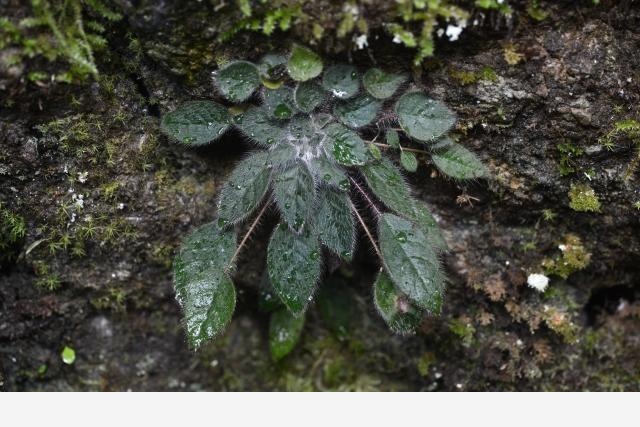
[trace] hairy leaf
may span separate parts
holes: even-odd
[[[283,219],[293,230],[298,231],[307,223],[312,212],[316,196],[315,185],[313,178],[306,165],[302,162],[298,161],[289,168],[283,171],[275,177],[273,186],[276,202]]]
[[[284,127],[279,121],[274,119],[263,107],[251,107],[240,116],[235,119],[235,124],[242,130],[244,134],[263,147],[269,147],[285,139],[285,131]]]
[[[300,316],[296,317],[292,315],[290,311],[285,308],[281,308],[271,314],[269,328],[269,339],[270,349],[273,360],[278,361],[282,359],[294,349],[300,337],[304,324],[305,320],[304,316]]]
[[[285,55],[277,54],[266,54],[259,62],[257,65],[262,79],[262,84],[269,89],[276,89],[282,86],[282,81],[285,76],[283,72],[285,67],[284,66],[287,62],[287,58]]]
[[[212,101],[192,101],[181,106],[173,112],[167,114],[162,118],[161,127],[164,132],[185,144],[197,146],[205,144],[216,139],[225,132],[229,125],[231,118],[227,109],[221,105]]]
[[[439,251],[446,250],[447,246],[440,228],[435,219],[427,207],[422,203],[414,199],[411,204],[408,210],[399,210],[398,213],[415,223],[422,231],[433,248]]]
[[[235,223],[247,217],[260,203],[267,191],[269,184],[271,174],[271,170],[268,166],[269,154],[265,151],[261,151],[246,158],[238,164],[222,188],[218,201],[218,212],[220,224]]]
[[[412,199],[410,191],[400,171],[388,158],[383,156],[380,162],[371,163],[360,169],[365,177],[367,184],[378,199],[382,202],[390,209],[397,212],[403,212],[410,211],[412,206]]]
[[[264,106],[271,116],[279,120],[286,120],[291,118],[295,112],[295,108],[293,100],[293,93],[291,88],[285,86],[277,89],[264,89]]]
[[[367,95],[363,95],[352,99],[336,104],[333,111],[335,115],[341,122],[350,127],[355,128],[359,128],[370,124],[376,117],[382,104],[381,102]]]
[[[387,142],[391,147],[395,148],[399,148],[399,136],[397,131],[393,129],[388,129],[385,134],[385,138]]]
[[[347,260],[351,260],[355,242],[355,228],[348,194],[329,187],[324,186],[320,188],[319,195],[320,205],[317,214],[316,230],[321,242],[330,250],[334,253]]]
[[[321,58],[317,54],[306,48],[298,45],[293,47],[292,53],[288,62],[288,72],[292,79],[298,81],[306,81],[315,78],[322,72],[323,66]]]
[[[204,340],[211,339],[221,333],[231,319],[235,306],[235,292],[233,284],[225,271],[229,265],[236,246],[236,236],[232,230],[222,230],[215,222],[201,227],[196,230],[186,238],[174,262],[174,284],[178,301],[183,308],[188,340],[196,348],[200,346]]]
[[[407,76],[404,74],[399,74],[387,73],[377,68],[367,70],[363,78],[363,84],[368,93],[375,98],[380,99],[385,99],[391,97],[396,92],[400,85],[407,80]]]
[[[417,172],[418,163],[415,153],[403,150],[400,154],[400,162],[403,168],[409,172]]]
[[[446,140],[444,145],[438,144],[432,154],[433,161],[441,172],[454,178],[461,179],[466,179],[483,178],[488,176],[488,171],[481,161],[476,155],[459,144],[454,143]]]
[[[402,128],[408,135],[422,142],[430,142],[438,138],[448,131],[455,124],[455,115],[442,103],[429,98],[423,92],[413,92],[403,95],[396,104],[395,110]]]
[[[431,313],[438,314],[441,308],[444,288],[444,277],[440,269],[438,257],[420,228],[414,225],[409,221],[392,214],[385,213],[380,216],[378,224],[379,230],[379,243],[385,269],[396,286],[420,307]]]
[[[305,311],[312,298],[320,273],[321,261],[319,244],[317,236],[309,231],[311,227],[307,227],[299,234],[290,230],[286,224],[280,224],[276,229],[271,239],[267,253],[267,266],[270,280],[276,292],[284,304],[294,315],[299,316]]]
[[[323,75],[322,86],[335,97],[342,99],[347,99],[352,97],[358,93],[360,86],[359,77],[356,68],[349,65],[340,64],[329,67]]]
[[[345,166],[351,166],[364,165],[367,161],[367,150],[364,143],[358,134],[342,125],[335,123],[331,123],[325,127],[328,140],[327,152],[339,163]]]
[[[310,81],[306,81],[297,84],[294,94],[294,98],[297,108],[301,111],[309,113],[323,103],[326,97],[326,93],[317,83]]]
[[[324,154],[322,154],[309,165],[313,167],[312,172],[316,178],[316,182],[321,182],[325,184],[344,191],[349,190],[349,184],[346,173],[340,168],[340,166],[330,159]]]
[[[411,303],[407,296],[398,291],[388,275],[385,271],[381,271],[374,285],[374,303],[378,311],[392,331],[401,334],[413,334],[422,321],[422,312]]]
[[[245,61],[236,61],[230,63],[221,69],[216,73],[215,80],[216,84],[224,96],[231,101],[236,102],[242,102],[249,98],[260,85],[261,81],[258,69],[255,64]]]

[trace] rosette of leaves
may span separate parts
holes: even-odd
[[[406,75],[373,68],[364,72],[347,64],[325,66],[318,54],[296,45],[288,56],[269,54],[257,64],[246,61],[231,62],[215,73],[216,88],[228,102],[224,104],[208,100],[188,102],[162,118],[162,130],[186,146],[198,146],[215,141],[232,128],[242,133],[256,148],[236,166],[219,193],[216,221],[199,228],[186,238],[174,263],[174,281],[178,299],[183,308],[188,339],[195,347],[221,333],[232,317],[235,304],[235,291],[231,276],[238,255],[267,209],[276,208],[280,219],[268,243],[263,306],[272,311],[270,326],[271,351],[275,360],[285,356],[294,346],[304,326],[304,316],[316,294],[325,268],[324,258],[331,256],[350,262],[359,230],[366,235],[382,267],[373,286],[374,304],[392,331],[404,334],[413,333],[425,314],[440,313],[446,282],[438,256],[445,248],[443,237],[428,207],[414,198],[401,170],[388,154],[399,153],[400,164],[406,171],[415,171],[423,159],[429,158],[442,173],[461,180],[485,177],[488,172],[475,155],[446,136],[456,121],[454,115],[443,103],[410,86]],[[241,228],[249,230],[242,236],[236,234]]]

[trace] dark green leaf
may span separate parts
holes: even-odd
[[[323,75],[322,86],[335,97],[342,99],[350,98],[358,93],[360,86],[359,77],[356,68],[352,66],[340,64],[329,67]]]
[[[412,198],[409,188],[400,171],[389,159],[383,156],[380,162],[371,163],[360,169],[365,177],[367,183],[377,198],[389,208],[397,212],[401,212],[410,211],[412,206]]]
[[[486,168],[475,154],[458,144],[446,140],[440,149],[440,142],[432,154],[432,160],[441,172],[454,178],[461,179],[466,179],[483,178],[488,176],[488,172]]]
[[[364,143],[358,134],[342,125],[335,123],[331,123],[325,127],[326,133],[328,139],[327,148],[328,153],[340,164],[347,166],[365,165],[367,159],[367,150]]]
[[[340,190],[345,191],[349,189],[349,185],[346,174],[340,167],[340,166],[323,154],[309,164],[314,168],[312,172],[316,178],[316,182],[322,182],[335,188],[339,188]]]
[[[301,315],[306,309],[312,298],[320,273],[321,261],[320,250],[317,235],[311,233],[308,226],[299,234],[292,231],[284,224],[280,224],[276,229],[269,244],[267,256],[267,266],[270,280],[277,294],[288,309],[295,315]]]
[[[278,54],[267,54],[258,62],[258,67],[262,80],[264,86],[270,89],[276,89],[282,86],[282,81],[285,76],[284,72],[287,61],[286,56]]]
[[[374,285],[374,303],[378,311],[392,331],[402,334],[413,334],[421,322],[423,316],[422,312],[411,303],[407,296],[398,291],[386,272],[381,271]]]
[[[374,98],[381,99],[385,99],[391,97],[397,90],[399,86],[407,80],[407,76],[403,74],[399,74],[387,73],[377,68],[373,68],[366,72],[363,78],[363,84],[365,88]]]
[[[264,151],[259,151],[239,163],[223,186],[218,201],[218,212],[220,224],[235,223],[247,217],[259,204],[266,194],[269,184],[271,174],[271,170],[268,166],[268,152]]]
[[[293,47],[291,56],[288,63],[288,72],[292,79],[298,81],[306,81],[316,77],[322,72],[323,66],[321,58],[317,54],[306,48],[298,45]]]
[[[270,283],[267,271],[264,271],[261,280],[259,287],[258,303],[258,307],[260,311],[268,313],[273,311],[283,306],[281,301]]]
[[[273,118],[264,108],[258,107],[251,107],[241,115],[243,116],[238,116],[235,121],[236,125],[242,130],[244,134],[263,147],[268,147],[285,140],[285,129],[283,125]]]
[[[400,162],[403,168],[409,172],[417,172],[418,163],[415,153],[403,150],[400,154]]]
[[[303,82],[297,84],[294,94],[294,100],[299,110],[308,113],[312,111],[325,101],[326,95],[325,91],[316,83],[311,81]]]
[[[385,138],[387,142],[390,146],[394,148],[398,148],[400,147],[399,142],[399,136],[397,131],[393,129],[388,129],[385,134]]]
[[[260,85],[261,81],[258,69],[254,64],[246,61],[236,61],[230,63],[218,71],[215,76],[215,80],[216,84],[224,96],[231,101],[236,102],[242,102],[249,98]]]
[[[212,101],[192,101],[181,106],[173,112],[167,114],[162,118],[161,127],[164,132],[183,143],[191,145],[202,145],[218,138],[228,128],[231,118],[228,110],[224,107]]]
[[[264,108],[268,111],[270,115],[279,120],[287,120],[291,118],[295,112],[295,108],[293,100],[293,93],[291,88],[284,86],[277,89],[264,89]]]
[[[342,122],[346,125],[353,128],[359,128],[370,124],[376,117],[382,104],[381,102],[367,95],[363,95],[352,99],[336,104],[334,108],[334,115]]]
[[[329,327],[332,333],[341,341],[347,339],[350,331],[356,309],[356,302],[345,282],[334,277],[331,277],[321,286],[317,302],[320,314]]]
[[[275,177],[273,186],[275,199],[283,219],[294,231],[300,231],[311,215],[313,209],[316,196],[315,185],[313,178],[306,165],[302,162],[298,161],[291,167],[283,171]]]
[[[447,132],[455,124],[455,115],[442,103],[429,98],[424,94],[420,92],[412,92],[404,95],[399,99],[395,107],[395,111],[398,116],[401,127],[411,137],[422,142],[430,142],[438,138]]]
[[[355,228],[351,211],[350,203],[348,194],[323,185],[319,192],[320,205],[317,214],[316,230],[321,242],[330,250],[334,253],[347,260],[351,260],[355,242]]]
[[[414,199],[411,204],[408,210],[401,210],[397,212],[416,224],[422,231],[433,248],[437,250],[446,250],[447,246],[441,231],[435,219],[426,206],[422,203]]]
[[[419,227],[415,226],[409,221],[392,214],[385,213],[379,217],[379,243],[385,269],[396,286],[420,307],[433,314],[439,313],[441,308],[444,288],[444,278],[437,255],[429,243],[427,238]]]
[[[270,318],[269,331],[269,341],[271,354],[274,361],[279,361],[292,351],[298,342],[303,329],[305,320],[304,316],[294,317],[285,307],[272,313]]]
[[[216,223],[211,223],[196,230],[186,238],[174,262],[174,284],[178,301],[183,308],[188,340],[197,349],[206,339],[211,339],[222,332],[231,319],[235,306],[235,291],[232,283],[226,272],[236,247],[236,236],[232,230],[223,230]]]

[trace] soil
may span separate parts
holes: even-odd
[[[340,336],[312,307],[299,346],[281,363],[271,362],[268,350],[268,316],[259,310],[257,299],[268,229],[259,232],[242,258],[235,279],[239,299],[234,320],[224,335],[195,353],[187,345],[172,287],[171,260],[184,234],[214,218],[214,201],[222,182],[250,146],[235,133],[206,148],[187,150],[168,140],[158,129],[159,117],[188,99],[216,98],[209,75],[225,57],[254,60],[271,49],[285,49],[293,40],[278,36],[241,35],[231,43],[211,49],[218,17],[211,7],[147,1],[120,2],[128,14],[107,33],[108,46],[99,56],[100,80],[82,84],[26,83],[23,70],[1,76],[0,145],[0,208],[25,218],[26,236],[8,246],[0,260],[0,390],[105,390],[417,390],[421,391],[498,390],[640,390],[640,171],[624,177],[640,143],[618,134],[610,147],[601,142],[619,120],[640,119],[640,4],[636,0],[602,1],[600,5],[575,1],[538,2],[550,15],[538,22],[525,13],[527,2],[514,2],[516,17],[508,22],[492,14],[464,31],[457,42],[438,41],[436,57],[412,72],[428,93],[444,102],[460,116],[455,134],[488,165],[492,179],[466,183],[443,179],[430,164],[407,176],[416,196],[429,203],[443,229],[450,251],[443,256],[450,282],[442,316],[426,318],[418,334],[408,337],[393,336],[372,306],[371,283],[378,266],[368,242],[360,241],[354,263],[338,267],[332,278],[348,288],[352,304],[349,334]],[[360,65],[410,69],[412,53],[381,37],[364,50],[336,56]],[[577,184],[589,184],[602,204],[599,212],[581,212],[570,206],[569,190]],[[566,275],[551,274],[549,289],[543,294],[526,285],[528,274],[548,272],[549,259],[568,270]],[[561,256],[568,240],[591,255],[585,267],[576,267]],[[23,17],[26,8],[8,1],[2,16]],[[60,354],[65,345],[76,350],[73,364],[63,364]],[[64,68],[61,61],[41,66]]]

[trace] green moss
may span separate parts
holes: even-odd
[[[600,202],[594,190],[586,184],[572,184],[568,194],[569,198],[569,206],[574,210],[578,212],[599,212],[601,207]]]
[[[422,377],[427,377],[430,373],[430,369],[437,360],[435,354],[431,352],[427,352],[417,359],[416,364],[418,371]]]
[[[11,256],[9,249],[24,238],[26,231],[26,225],[23,217],[3,207],[0,201],[0,261]]]
[[[0,19],[0,49],[15,47],[20,49],[14,61],[20,63],[37,56],[43,57],[52,62],[63,58],[70,67],[54,76],[57,81],[68,82],[85,79],[92,76],[97,77],[98,73],[94,53],[105,48],[108,42],[102,35],[106,29],[104,23],[121,19],[120,15],[108,7],[100,0],[30,0],[32,15],[14,23],[6,18]],[[28,75],[29,80],[35,82],[48,78],[49,74],[41,70],[31,70]]]
[[[474,337],[476,330],[472,323],[470,319],[464,318],[458,318],[450,321],[449,326],[449,330],[457,336],[462,340],[464,346],[469,347],[474,343]]]
[[[561,176],[566,176],[576,172],[577,170],[574,160],[584,154],[584,150],[570,143],[561,143],[556,146],[558,152],[560,156],[558,168]]]
[[[569,233],[559,247],[562,254],[551,259],[545,259],[542,264],[547,275],[556,275],[566,279],[576,271],[586,268],[589,264],[591,259],[591,255],[586,249],[582,243],[581,239],[577,236]]]

